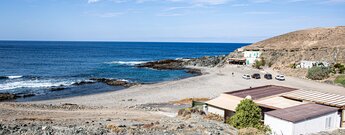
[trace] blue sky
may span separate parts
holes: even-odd
[[[0,40],[19,40],[88,41],[173,41],[182,42],[186,41],[195,42],[254,42],[277,35],[300,29],[318,27],[330,27],[334,26],[345,25],[345,0],[0,0]]]

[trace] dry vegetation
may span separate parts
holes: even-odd
[[[209,98],[184,98],[186,99],[182,99],[177,101],[172,101],[169,103],[176,105],[191,104],[192,104],[192,101],[197,101],[202,102],[210,100]]]

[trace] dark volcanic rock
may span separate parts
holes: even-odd
[[[58,91],[65,90],[67,88],[61,87],[53,87],[49,89],[51,90],[49,91]]]
[[[216,66],[225,59],[225,56],[206,56],[202,57],[193,59],[191,59],[185,62],[185,65],[192,66],[208,67],[212,67]]]
[[[194,69],[190,68],[192,69],[187,69],[187,71],[186,72],[191,74],[198,75],[202,75],[202,73],[200,69]]]
[[[3,79],[8,79],[8,77],[6,76],[0,76],[0,80]]]
[[[71,85],[81,86],[80,85],[92,84],[96,82],[90,81],[79,81],[81,82],[76,82]]]
[[[15,99],[16,97],[16,95],[15,94],[5,93],[0,93],[0,101],[11,100]]]
[[[160,70],[186,70],[187,73],[189,73],[197,75],[201,75],[202,73],[200,69],[190,68],[190,66],[207,67],[213,67],[217,66],[220,62],[224,61],[225,57],[226,56],[203,56],[205,57],[198,58],[186,59],[174,60],[170,59],[166,60],[162,60],[153,62],[149,62],[141,64],[136,65],[136,67],[143,68],[150,68]]]
[[[92,78],[89,80],[91,80],[104,83],[108,85],[115,86],[122,86],[127,88],[130,87],[137,85],[139,85],[139,83],[133,83],[126,81],[114,79],[100,78]]]
[[[29,93],[18,93],[17,92],[16,97],[25,98],[34,96],[37,94]]]
[[[153,62],[149,62],[141,64],[136,65],[136,66],[141,68],[145,67],[146,68],[150,68],[160,70],[175,70],[190,69],[185,67],[189,66],[193,66],[208,67],[213,67],[217,65],[224,60],[225,56],[203,56],[205,57],[189,59],[175,60],[167,59],[169,60],[162,60]],[[195,71],[197,70],[193,70],[191,71]]]
[[[141,64],[136,65],[137,67],[144,68],[150,68],[160,70],[179,70],[184,69],[184,61],[182,60],[173,60],[169,59],[167,60],[162,60],[153,62],[149,62]]]

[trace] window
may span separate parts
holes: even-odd
[[[331,117],[327,117],[326,120],[325,127],[326,129],[330,129],[331,128],[331,124],[332,118]]]

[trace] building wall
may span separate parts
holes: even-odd
[[[333,113],[327,114],[323,116],[322,116],[312,119],[300,122],[294,124],[294,134],[296,135],[303,134],[314,133],[322,131],[327,131],[336,129],[340,127],[340,116],[337,111]],[[326,120],[327,118],[331,118],[330,128],[327,128],[326,125]]]
[[[293,135],[293,123],[291,122],[287,122],[289,121],[282,120],[278,118],[273,117],[265,114],[264,124],[269,126],[271,128],[272,132],[273,135]]]
[[[341,118],[337,111],[333,113],[327,114],[316,118],[299,122],[295,123],[290,122],[274,117],[265,114],[265,119],[264,121],[265,125],[269,125],[272,130],[273,134],[282,135],[298,135],[303,134],[316,133],[322,131],[326,131],[333,130],[340,127],[340,122]],[[326,128],[326,120],[327,118],[331,118],[330,128]]]
[[[251,64],[255,63],[255,60],[260,57],[261,53],[260,51],[245,51],[243,52],[245,59],[246,57],[246,63],[247,65],[251,65]]]
[[[224,111],[223,109],[217,108],[209,105],[208,108],[207,112],[210,113],[217,114],[223,117],[224,117],[225,112]]]
[[[341,126],[343,129],[345,126],[345,110],[341,110],[342,116],[341,115],[342,119]]]
[[[330,64],[326,62],[314,61],[301,61],[299,67],[302,68],[311,68],[315,66],[318,66],[319,63],[322,63],[325,67],[329,67],[330,65]]]

